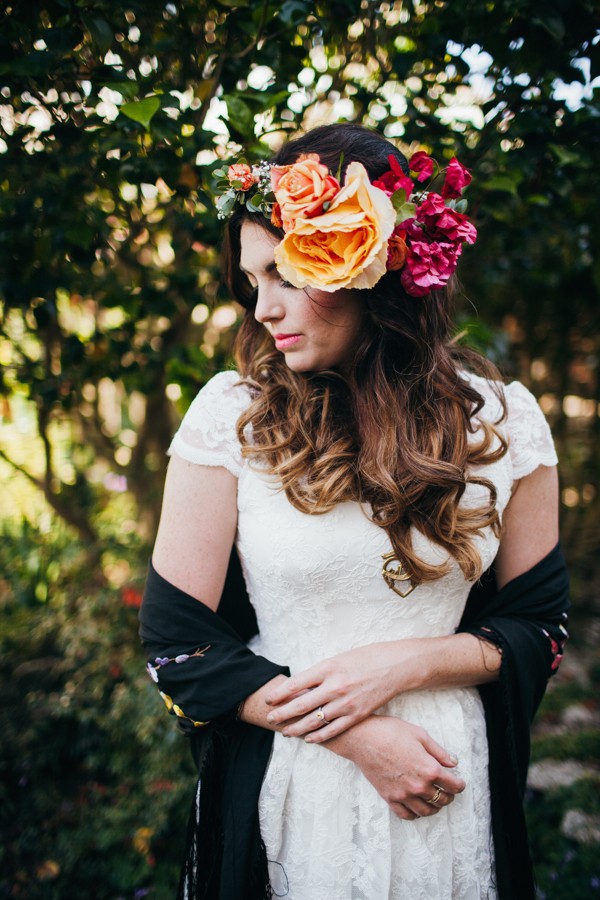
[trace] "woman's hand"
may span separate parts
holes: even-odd
[[[327,748],[353,761],[399,818],[408,820],[433,815],[454,801],[455,795],[462,792],[466,786],[464,780],[451,770],[459,762],[434,740],[423,728],[393,717],[372,716],[339,737],[328,742]]]
[[[403,640],[377,643],[354,649],[325,660],[289,678],[268,694],[267,703],[273,708],[267,716],[268,723],[282,731],[285,736],[306,737],[307,742],[324,742],[357,724],[402,691],[418,687],[408,675],[412,662],[417,660],[419,640]]]

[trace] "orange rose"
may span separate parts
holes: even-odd
[[[402,269],[405,265],[407,253],[407,246],[405,241],[406,233],[403,229],[392,234],[388,242],[388,252],[387,269],[393,271]]]
[[[271,182],[280,208],[284,231],[293,231],[297,217],[310,218],[321,214],[326,203],[331,201],[340,190],[339,181],[329,174],[327,167],[321,164],[317,154],[303,154],[294,164],[287,166],[272,166],[271,171]]]
[[[347,169],[344,186],[333,199],[327,211],[311,218],[300,217],[295,220],[294,227],[275,248],[274,257],[278,270],[282,277],[298,288],[313,287],[330,292],[343,288],[365,289],[374,286],[386,271],[388,240],[395,226],[395,212],[391,202],[385,193],[371,184],[364,166],[357,162],[352,162]]]
[[[258,180],[257,176],[254,175],[250,166],[243,163],[239,163],[228,166],[227,175],[230,183],[239,182],[242,187],[238,188],[245,192],[249,190]]]
[[[282,228],[283,224],[279,203],[277,202],[273,204],[271,212],[271,223],[277,228]]]

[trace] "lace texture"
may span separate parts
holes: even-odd
[[[397,697],[381,711],[424,727],[440,744],[459,758],[458,769],[468,786],[451,805],[434,816],[409,822],[398,819],[355,765],[324,748],[276,735],[260,798],[259,811],[274,895],[292,900],[480,900],[495,897],[485,721],[477,689],[422,691]],[[446,577],[418,587],[404,600],[389,590],[381,575],[382,555],[392,550],[386,534],[369,520],[367,507],[345,502],[323,516],[307,516],[292,507],[272,476],[243,462],[235,431],[236,421],[248,400],[247,388],[236,386],[237,373],[227,371],[215,377],[196,398],[172,444],[172,450],[195,463],[224,466],[239,478],[237,547],[261,633],[250,644],[254,650],[296,672],[339,652],[374,642],[452,634],[458,626],[470,587],[454,560]],[[556,458],[549,429],[533,396],[519,383],[506,388],[509,416],[500,426],[510,441],[510,454],[480,471],[497,486],[500,513],[509,500],[513,482],[542,465],[554,465]],[[479,416],[495,422],[501,413],[498,398],[485,380],[469,375],[487,402]],[[416,552],[436,564],[448,558],[444,551],[415,531],[413,538]],[[491,564],[499,546],[490,530],[476,541],[485,568]],[[478,506],[483,488],[472,484],[461,502]]]
[[[174,453],[192,463],[211,466],[222,466],[229,470],[235,477],[239,477],[244,463],[236,432],[236,421],[249,403],[248,389],[244,386],[235,387],[239,380],[239,375],[233,371],[223,371],[212,378],[198,394],[190,406],[182,422],[169,447],[168,454]]]

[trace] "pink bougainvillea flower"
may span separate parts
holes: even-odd
[[[415,186],[412,181],[403,170],[398,159],[392,153],[387,157],[391,168],[382,174],[379,178],[373,181],[373,186],[378,188],[390,196],[400,189],[404,190],[406,195],[406,199],[409,199]]]
[[[439,193],[431,192],[426,195],[422,203],[418,205],[415,215],[416,219],[427,227],[432,227],[437,220],[439,216],[443,214],[447,208],[443,198]]]
[[[473,244],[477,237],[476,229],[469,220],[467,216],[447,207],[441,195],[431,192],[416,210],[416,220],[423,225],[429,236],[435,240],[445,243],[449,242],[456,244],[465,243]]]
[[[442,196],[446,199],[454,199],[459,197],[464,189],[470,184],[472,177],[468,169],[464,166],[454,157],[450,162],[447,168],[445,182],[442,191]]]
[[[424,296],[431,291],[444,286],[455,271],[461,250],[460,245],[423,241],[412,241],[408,248],[406,263],[401,275],[401,283],[407,293],[412,296],[419,297]]]
[[[410,158],[409,165],[410,170],[417,173],[417,179],[419,182],[423,182],[431,178],[434,170],[434,162],[428,154],[423,151],[419,151]]]
[[[456,243],[466,243],[473,244],[477,237],[477,231],[475,227],[464,214],[458,213],[450,209],[446,209],[444,213],[438,219],[436,225],[436,237]]]

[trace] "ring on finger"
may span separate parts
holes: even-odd
[[[316,718],[320,721],[325,725],[330,724],[330,722],[325,716],[322,706],[320,706],[316,712]]]
[[[435,805],[439,800],[443,790],[439,785],[434,785],[436,789],[435,793],[432,798],[426,801],[428,803],[431,805]]]

